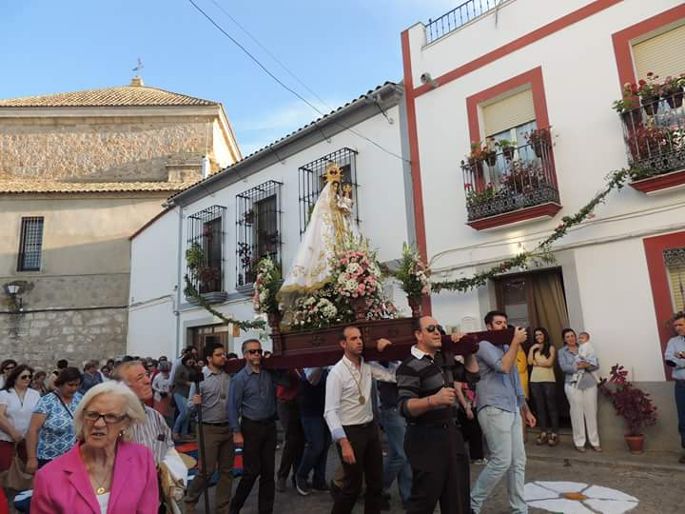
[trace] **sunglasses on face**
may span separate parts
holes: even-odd
[[[22,375],[18,378],[23,379],[33,379],[33,375]]]
[[[437,330],[439,333],[442,328],[440,324],[436,325],[432,324],[425,327],[425,330],[431,333],[435,332]]]
[[[101,414],[95,411],[85,411],[84,416],[85,420],[94,423],[98,421],[101,417],[107,425],[118,423],[123,420],[128,416],[124,415],[118,415],[109,413],[107,414]]]
[[[5,372],[10,372],[14,370],[16,368],[13,366],[9,366],[7,367],[2,371]]]
[[[252,355],[253,354],[257,354],[261,355],[263,354],[263,350],[261,349],[249,349],[245,352]]]

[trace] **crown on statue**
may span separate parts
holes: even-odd
[[[335,182],[340,183],[342,180],[343,172],[339,166],[335,163],[329,163],[326,167],[325,175],[327,183],[331,183]]]

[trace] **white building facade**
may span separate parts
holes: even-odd
[[[356,217],[364,235],[369,238],[381,261],[391,261],[400,257],[403,241],[411,241],[414,234],[410,169],[402,156],[407,154],[401,85],[386,83],[316,121],[260,150],[170,199],[166,211],[132,237],[132,261],[128,332],[128,353],[143,356],[176,355],[182,347],[193,344],[200,347],[212,340],[220,341],[231,351],[239,353],[240,342],[256,333],[246,332],[234,336],[230,329],[202,308],[189,302],[183,293],[186,270],[185,251],[195,242],[203,248],[210,267],[218,271],[196,285],[220,312],[242,320],[252,320],[255,315],[252,304],[253,264],[262,256],[269,255],[287,271],[296,252],[310,212],[323,185],[322,177],[327,163],[334,162],[342,168],[345,182],[352,183]],[[402,302],[402,291],[387,291]]]
[[[590,331],[605,375],[616,362],[626,366],[634,380],[652,393],[660,409],[660,422],[649,431],[648,444],[651,449],[676,449],[678,441],[671,383],[662,355],[669,333],[667,321],[674,311],[682,309],[685,279],[685,170],[685,144],[672,141],[685,125],[683,108],[660,99],[658,114],[637,108],[637,121],[622,120],[610,107],[621,95],[623,84],[644,79],[649,71],[663,78],[685,73],[685,5],[676,0],[574,0],[563,2],[536,0],[469,2],[431,23],[414,25],[402,34],[405,95],[418,246],[431,264],[436,280],[465,277],[486,269],[524,250],[531,250],[557,227],[564,216],[572,216],[604,186],[607,173],[629,166],[643,169],[644,175],[610,197],[592,216],[554,245],[556,263],[500,275],[485,287],[466,293],[443,292],[431,298],[432,313],[441,321],[468,329],[482,328],[482,315],[494,308],[506,309],[515,324],[547,326],[557,346],[563,326]],[[599,410],[604,446],[623,445],[621,422],[606,403]],[[662,138],[653,147],[644,131],[654,129]]]

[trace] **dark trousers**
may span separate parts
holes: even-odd
[[[463,409],[459,409],[458,414],[458,419],[461,429],[462,435],[464,442],[468,444],[468,453],[470,460],[484,460],[483,435],[475,413],[473,419],[468,419]]]
[[[303,480],[308,479],[310,472],[314,471],[312,483],[314,487],[321,488],[326,486],[326,480],[325,476],[328,450],[331,443],[330,433],[323,416],[303,416],[301,420],[306,442],[300,465],[297,471],[297,475]]]
[[[536,414],[539,426],[542,432],[550,432],[558,434],[559,430],[559,418],[557,394],[557,386],[556,382],[531,382],[530,387],[536,410]]]
[[[285,442],[277,475],[280,478],[288,478],[292,467],[294,475],[299,466],[304,447],[304,437],[303,430],[300,419],[299,407],[296,400],[278,400],[277,407],[279,418],[285,432]]]
[[[684,450],[685,448],[685,380],[675,380],[675,397],[678,419],[678,428],[681,438],[681,445]]]
[[[413,479],[411,496],[407,505],[407,514],[421,514],[432,513],[438,503],[443,514],[470,514],[470,486],[469,463],[465,450],[461,431],[454,422],[427,426],[408,425],[405,441],[405,451],[412,467]]]
[[[356,462],[352,464],[345,463],[342,459],[342,454],[339,445],[338,450],[341,459],[344,472],[344,479],[342,489],[336,496],[331,514],[347,514],[351,513],[362,488],[362,478],[365,478],[366,488],[364,508],[364,514],[379,514],[382,498],[383,470],[382,450],[378,425],[374,421],[361,425],[343,426],[345,434],[353,449]]]
[[[244,439],[243,456],[243,473],[230,505],[230,513],[238,513],[247,499],[258,477],[260,478],[258,500],[258,513],[263,514],[272,514],[275,495],[275,487],[274,474],[275,470],[276,432],[276,426],[275,421],[253,421],[243,417],[241,425],[241,431]]]

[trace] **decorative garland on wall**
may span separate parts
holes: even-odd
[[[610,192],[615,189],[620,190],[632,176],[631,170],[627,169],[615,170],[608,175],[605,187],[572,216],[563,216],[561,222],[553,231],[551,235],[538,244],[534,250],[522,252],[497,264],[486,270],[475,274],[470,277],[466,277],[453,280],[435,281],[431,283],[431,290],[436,293],[444,290],[465,292],[486,285],[488,281],[500,274],[519,267],[524,267],[532,260],[539,260],[545,262],[549,262],[553,260],[551,253],[551,244],[565,236],[570,228],[579,224],[589,217],[598,204],[603,203]]]

